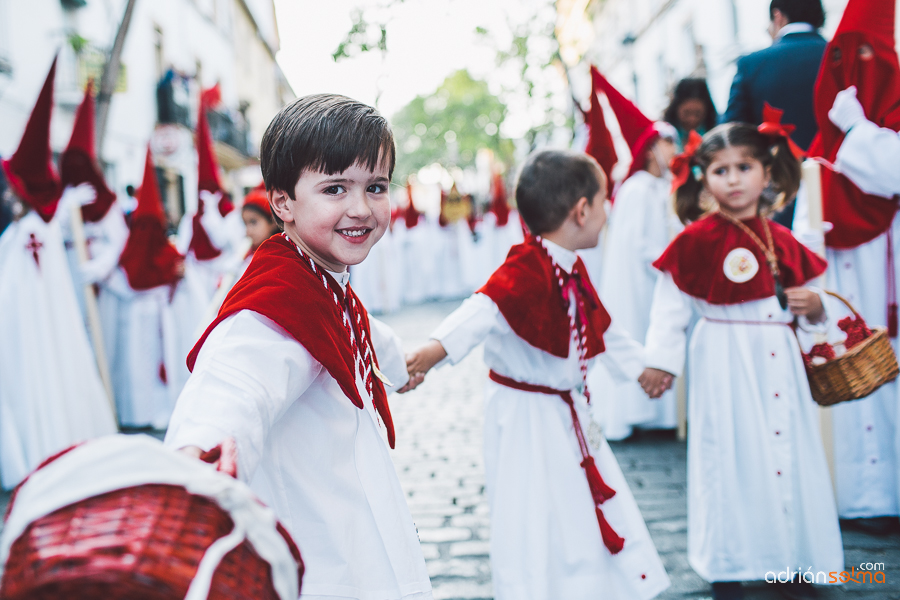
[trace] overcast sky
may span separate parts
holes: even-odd
[[[384,62],[379,51],[335,63],[330,57],[350,28],[352,8],[363,5],[370,6],[382,0],[275,0],[281,43],[278,59],[297,96],[320,92],[340,93],[373,105],[380,85],[382,92],[378,107],[388,118],[416,96],[433,92],[447,75],[458,69],[467,68],[474,76],[489,80],[495,92],[503,74],[496,71],[494,50],[479,42],[475,33],[476,26],[485,27],[503,39],[508,39],[507,14],[522,15],[523,7],[534,6],[535,0],[408,0],[394,7],[388,27],[388,51]]]

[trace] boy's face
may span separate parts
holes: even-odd
[[[606,195],[606,183],[602,180],[600,188],[590,204],[586,204],[584,208],[585,212],[585,217],[583,229],[584,239],[580,245],[581,249],[595,248],[599,241],[599,236],[607,220],[605,207]]]
[[[282,201],[278,201],[277,191],[272,203],[284,224],[285,232],[321,266],[330,271],[341,272],[349,265],[357,265],[365,259],[373,245],[382,237],[390,220],[389,181],[387,167],[382,165],[371,171],[356,163],[343,172],[330,175],[307,170],[302,173],[294,189],[295,200],[291,200],[285,195]]]

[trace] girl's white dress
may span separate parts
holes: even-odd
[[[729,305],[713,305],[683,293],[666,272],[656,286],[646,349],[648,365],[678,375],[685,361],[685,331],[695,311],[701,315],[690,340],[688,420],[688,559],[692,568],[707,581],[764,580],[767,573],[811,568],[813,572],[841,571],[845,562],[831,482],[819,430],[818,405],[812,400],[797,339],[789,327],[794,316],[782,309],[775,297]],[[745,321],[753,324],[725,323],[720,321]]]

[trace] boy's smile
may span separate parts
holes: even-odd
[[[328,174],[306,170],[300,175],[294,190],[295,201],[285,195],[279,200],[280,191],[273,192],[273,205],[285,223],[285,231],[317,264],[332,272],[343,272],[348,265],[358,264],[364,260],[372,247],[384,234],[390,219],[389,182],[387,166],[380,166],[372,172],[357,163],[340,173]]]

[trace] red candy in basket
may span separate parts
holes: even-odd
[[[848,316],[838,321],[838,327],[848,335],[844,343],[845,348],[849,350],[872,335],[872,331],[867,326],[862,318],[855,318]]]
[[[270,509],[261,504],[247,485],[223,473],[234,473],[236,453],[232,442],[203,457],[217,463],[217,468],[167,448],[151,437],[116,435],[94,440],[68,450],[47,461],[16,488],[0,538],[0,600],[75,600],[88,599],[121,600],[201,600],[234,599],[297,600],[304,567],[298,549]]]

